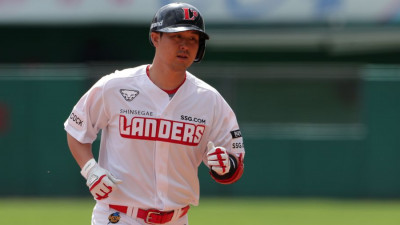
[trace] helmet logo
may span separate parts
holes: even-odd
[[[198,16],[199,15],[197,11],[189,8],[183,8],[184,12],[184,20],[195,20]]]
[[[150,30],[151,29],[153,29],[155,27],[162,26],[163,24],[163,20],[160,20],[162,21],[152,23],[151,26]]]

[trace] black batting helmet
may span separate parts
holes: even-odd
[[[205,27],[203,19],[199,11],[193,6],[189,4],[185,3],[171,3],[160,8],[153,18],[150,28],[149,37],[151,45],[153,45],[150,34],[153,32],[159,32],[172,33],[193,30],[198,31],[200,35],[199,44],[199,48],[194,62],[200,62],[204,56],[206,44],[205,40],[209,40],[209,35],[205,31]]]

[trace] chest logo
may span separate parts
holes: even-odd
[[[120,115],[119,122],[119,130],[121,137],[125,138],[146,140],[153,141],[159,141],[179,144],[191,146],[197,146],[200,142],[205,131],[205,125],[195,124],[176,121],[162,119],[156,118],[138,117],[128,118],[124,115]]]
[[[135,90],[121,89],[120,88],[120,92],[123,97],[126,101],[132,101],[137,95],[138,97],[139,91]]]

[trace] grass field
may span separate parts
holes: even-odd
[[[311,225],[396,225],[400,224],[400,201],[376,200],[346,200],[324,199],[283,199],[279,198],[275,199],[267,198],[202,198],[198,207],[192,207],[189,213],[189,219],[190,225]],[[85,198],[73,198],[69,199],[65,198],[0,198],[0,225],[86,225],[90,224],[91,211],[94,204],[93,200]]]

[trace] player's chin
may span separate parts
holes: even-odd
[[[179,63],[185,66],[186,67],[188,67],[193,63],[194,59],[192,59],[189,57],[183,57],[177,56],[176,58],[178,63]]]

